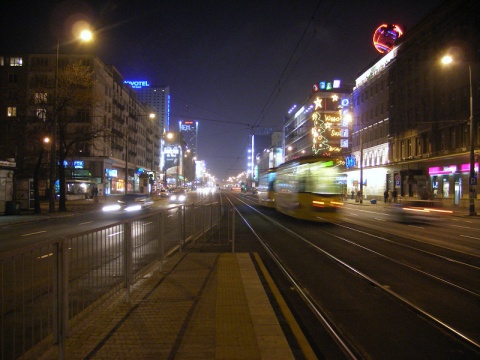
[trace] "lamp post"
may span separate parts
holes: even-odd
[[[124,183],[125,181],[124,188],[124,194],[127,194],[128,190],[128,137],[129,133],[128,126],[128,118],[125,118],[125,162],[125,166]]]
[[[155,163],[154,159],[155,155],[155,133],[156,133],[152,127],[151,135],[150,135],[152,138],[152,150],[151,167],[152,174],[152,179],[154,182],[156,178]],[[156,117],[155,113],[149,113],[148,117],[153,123],[153,121]],[[153,190],[153,184],[151,184],[151,188],[150,192],[154,191]],[[156,124],[150,124],[154,126]]]
[[[468,63],[469,81],[469,110],[470,114],[469,119],[469,128],[470,134],[469,138],[470,142],[469,167],[469,215],[472,216],[476,215],[475,208],[475,195],[477,183],[477,179],[475,177],[475,144],[474,129],[473,102],[472,79],[472,74],[471,65],[472,64]],[[449,55],[445,55],[440,61],[445,65],[450,65],[453,61],[453,57]]]
[[[55,197],[56,165],[56,139],[58,116],[57,100],[58,84],[58,72],[59,54],[59,50],[60,44],[59,39],[57,39],[56,50],[55,76],[54,93],[54,111],[50,137],[51,138],[50,149],[50,166],[49,207],[49,212],[52,213],[55,211]]]
[[[57,37],[56,52],[55,64],[54,97],[54,110],[50,138],[51,138],[50,149],[51,152],[50,157],[50,164],[49,205],[49,212],[52,213],[55,211],[55,200],[56,196],[55,191],[55,186],[57,165],[56,156],[57,131],[58,125],[58,81],[59,61],[60,39]],[[94,34],[88,29],[80,30],[78,37],[81,41],[87,42],[91,40]]]

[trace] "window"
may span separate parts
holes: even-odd
[[[47,93],[35,93],[34,96],[34,103],[37,104],[46,104],[47,102]]]
[[[8,76],[8,82],[11,83],[16,83],[17,81],[17,74],[11,73],[9,73]]]
[[[36,111],[36,116],[38,119],[42,119],[44,122],[46,119],[46,110],[42,108],[37,108]]]
[[[77,117],[76,121],[79,122],[88,122],[90,119],[90,115],[88,110],[79,110],[77,113]]]
[[[16,107],[8,107],[7,110],[7,117],[16,117],[17,115],[17,111]]]
[[[11,57],[10,60],[10,66],[22,66],[23,64],[23,59],[20,57]]]
[[[38,66],[48,66],[48,59],[46,58],[35,58],[33,59],[32,59],[34,64]]]

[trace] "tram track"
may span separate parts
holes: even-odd
[[[478,324],[467,317],[475,317],[480,301],[478,288],[468,288],[423,269],[410,265],[416,256],[435,258],[432,268],[446,265],[468,268],[472,274],[478,274],[478,267],[449,257],[409,246],[403,246],[410,252],[418,251],[421,255],[413,255],[404,263],[391,254],[399,251],[397,247],[382,255],[384,246],[397,246],[392,241],[364,230],[352,229],[347,226],[331,223],[327,226],[296,221],[279,216],[282,221],[289,222],[287,226],[254,208],[242,199],[241,212],[259,241],[263,242],[295,285],[296,291],[300,291],[313,312],[325,326],[331,328],[332,336],[338,337],[347,349],[348,357],[369,358],[386,358],[378,354],[395,353],[395,357],[438,358],[478,358],[480,351]],[[432,307],[432,298],[425,295],[427,289],[433,290],[434,298],[446,293],[448,301],[452,301],[450,308],[442,310],[440,304]],[[332,281],[323,278],[316,281],[306,277],[303,268],[314,269],[312,273],[321,274],[328,273]],[[383,242],[377,251],[361,243],[361,237]],[[261,225],[257,215],[270,224],[271,230],[257,230],[267,225]],[[292,254],[302,251],[305,260],[299,263]],[[291,244],[281,243],[281,233],[288,234]],[[347,289],[331,282],[339,278],[344,279]],[[452,325],[452,318],[463,311],[467,312]],[[426,344],[437,344],[434,349],[421,349]],[[361,325],[352,323],[353,319],[364,321]],[[277,234],[274,238],[268,236],[268,232]],[[371,336],[365,336],[365,330],[371,331]],[[351,296],[355,288],[358,296]],[[451,312],[445,321],[446,312]],[[393,328],[391,319],[396,319]],[[356,304],[348,304],[349,299]],[[465,329],[459,325],[466,323]],[[344,313],[350,313],[350,319]],[[417,344],[413,350],[411,344]],[[400,350],[404,356],[398,356]],[[316,229],[316,236],[311,235]]]

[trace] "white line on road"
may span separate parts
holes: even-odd
[[[459,236],[472,239],[479,240],[480,240],[480,238],[476,237],[469,236],[465,235],[461,235]]]
[[[39,231],[37,232],[25,234],[22,235],[22,237],[34,235],[42,233],[46,233],[46,231]]]
[[[466,226],[452,225],[450,226],[455,227],[462,228],[471,229],[471,227]]]
[[[79,223],[79,225],[84,225],[92,223],[94,221],[89,221],[87,222]]]

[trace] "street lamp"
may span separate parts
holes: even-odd
[[[468,63],[469,79],[469,105],[470,115],[469,119],[470,141],[470,150],[469,165],[470,169],[469,178],[469,215],[472,216],[476,215],[475,208],[475,193],[477,182],[475,175],[475,157],[474,152],[475,148],[474,139],[474,127],[473,104],[472,79],[472,74],[471,65],[472,64]],[[442,64],[446,65],[450,65],[453,61],[453,57],[449,55],[445,55],[441,60]]]
[[[50,164],[49,205],[49,212],[51,213],[55,212],[55,186],[57,165],[56,156],[57,131],[58,125],[58,82],[59,60],[60,39],[57,37],[56,52],[55,70],[54,91],[54,112],[52,122],[51,132],[50,137],[51,142],[50,145]],[[92,31],[85,29],[80,32],[79,37],[80,41],[90,41],[93,36]]]

